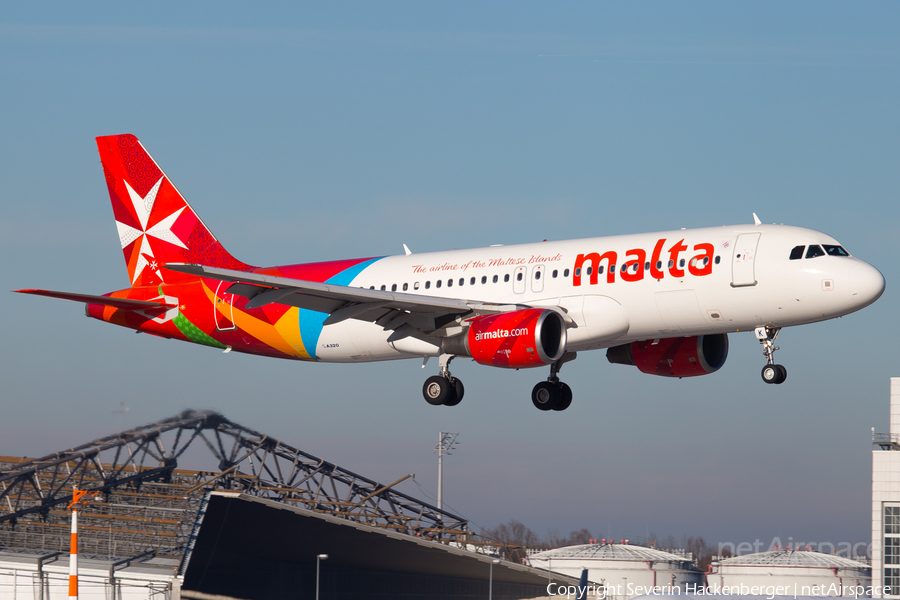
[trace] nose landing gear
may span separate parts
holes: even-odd
[[[769,384],[781,384],[787,379],[787,369],[781,365],[775,364],[774,359],[774,352],[780,348],[773,344],[781,328],[776,327],[759,327],[755,329],[756,337],[763,346],[763,354],[768,362],[762,369],[761,374],[763,381]]]
[[[454,356],[449,354],[442,354],[439,358],[439,363],[441,370],[439,375],[430,377],[425,382],[423,388],[423,395],[426,401],[432,405],[456,406],[461,401],[464,395],[464,386],[460,380],[451,376],[449,369],[449,365]]]
[[[576,359],[576,352],[567,352],[557,361],[551,364],[550,375],[546,381],[536,384],[532,392],[532,401],[535,407],[543,411],[553,410],[560,411],[567,409],[571,404],[573,396],[571,388],[557,377],[563,363]]]

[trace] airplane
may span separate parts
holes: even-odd
[[[642,373],[677,378],[707,375],[720,369],[728,356],[728,333],[754,331],[766,360],[761,375],[766,384],[784,383],[787,369],[774,361],[775,341],[780,329],[840,317],[868,306],[882,295],[886,283],[877,268],[852,256],[833,237],[807,228],[762,224],[755,213],[751,224],[421,253],[413,253],[404,245],[404,254],[260,268],[235,259],[222,246],[133,134],[96,137],[131,286],[102,296],[32,289],[17,292],[83,302],[89,317],[148,334],[237,352],[304,361],[350,363],[405,359],[438,357],[439,373],[426,379],[422,394],[429,404],[452,406],[463,400],[464,385],[448,368],[454,358],[470,358],[480,365],[511,369],[549,367],[549,377],[533,386],[532,403],[540,410],[564,411],[572,403],[572,389],[558,378],[561,367],[585,350],[606,349],[608,362],[637,367]]]

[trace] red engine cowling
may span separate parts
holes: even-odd
[[[719,334],[688,337],[660,339],[655,344],[653,340],[635,342],[610,348],[606,352],[609,362],[636,366],[643,373],[669,377],[688,377],[704,375],[714,372],[723,366],[728,354],[728,343],[727,334]]]
[[[561,315],[553,310],[532,308],[493,315],[477,317],[472,320],[467,333],[444,340],[442,347],[446,353],[469,356],[480,364],[504,368],[527,368],[547,365],[561,358],[565,351],[566,343],[566,325]]]

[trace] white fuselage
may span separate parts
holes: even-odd
[[[834,318],[856,311],[875,301],[885,289],[880,271],[853,256],[828,255],[791,260],[792,248],[814,245],[840,246],[827,234],[804,228],[775,225],[740,225],[719,227],[392,256],[375,261],[354,279],[350,286],[503,304],[560,307],[570,317],[567,351],[603,348],[640,340],[753,330],[759,326],[786,327]],[[350,319],[323,328],[316,347],[317,359],[329,362],[353,362],[440,355],[439,347],[411,336],[390,344],[386,339],[392,333],[373,323]]]

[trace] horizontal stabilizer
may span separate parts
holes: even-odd
[[[171,305],[156,302],[91,295],[33,289],[22,289],[14,292],[48,297],[92,304],[111,306],[117,308],[135,310],[155,310],[164,311],[175,307]]]

